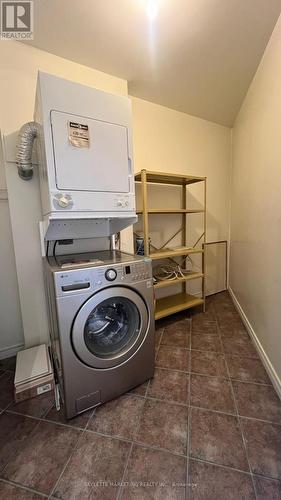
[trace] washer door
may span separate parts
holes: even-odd
[[[139,295],[134,291],[124,287],[110,287],[97,293],[87,300],[78,313],[74,322],[72,332],[72,340],[75,352],[82,361],[90,366],[97,368],[109,368],[120,364],[132,356],[142,342],[145,337],[147,332],[149,319],[147,310],[145,303]]]

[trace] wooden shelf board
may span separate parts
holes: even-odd
[[[182,293],[171,296],[162,298],[156,301],[155,316],[156,321],[161,318],[175,313],[184,310],[204,303],[204,300],[189,294]]]
[[[154,285],[154,288],[157,289],[169,286],[171,286],[186,282],[192,280],[202,278],[204,277],[204,274],[199,272],[194,272],[192,273],[191,273],[185,277],[183,277],[171,280],[167,279],[162,281],[160,281]]]
[[[173,257],[186,255],[191,254],[204,253],[204,250],[195,248],[185,247],[181,247],[181,248],[166,250],[157,251],[152,253],[150,253],[149,257],[153,260],[158,260]]]
[[[191,184],[204,181],[207,178],[202,177],[180,174],[171,174],[163,172],[159,172],[151,171],[146,170],[146,174],[147,182],[154,183],[170,184],[177,185],[182,185]],[[135,173],[135,181],[141,181],[141,172]]]
[[[204,213],[204,209],[149,209],[148,212],[148,214],[178,214],[191,213],[189,214],[196,213]],[[138,214],[142,214],[143,212],[143,210],[137,210],[136,213]]]

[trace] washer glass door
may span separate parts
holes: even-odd
[[[107,299],[102,302],[94,308],[88,317],[84,330],[84,337],[85,343],[91,353],[98,357],[105,358],[111,357],[121,352],[131,344],[134,343],[139,334],[141,324],[139,312],[136,306],[131,300],[120,296]]]
[[[80,359],[91,366],[98,368],[106,368],[115,366],[121,363],[130,357],[138,348],[146,334],[149,320],[147,309],[144,302],[138,294],[132,290],[124,287],[109,287],[91,297],[81,308],[74,322],[72,336],[74,348]]]

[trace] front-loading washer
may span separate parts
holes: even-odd
[[[114,250],[45,258],[44,265],[50,324],[52,352],[55,368],[60,384],[60,390],[67,418],[71,418],[84,411],[114,398],[153,377],[154,371],[154,313],[151,259],[137,256]]]

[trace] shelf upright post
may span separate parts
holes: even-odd
[[[206,272],[206,262],[205,251],[206,245],[205,247],[206,241],[206,214],[207,216],[206,209],[206,193],[207,187],[206,182],[206,178],[205,176],[203,183],[204,181],[204,236],[203,243],[202,264],[202,270],[203,274],[202,283],[202,297],[204,301],[203,306],[203,310],[205,313],[206,307],[206,296],[205,298],[206,292],[205,288]]]
[[[147,176],[146,171],[144,168],[141,172],[142,194],[143,217],[143,222],[144,244],[144,252],[145,256],[149,256],[149,238],[148,217],[148,213],[147,192]]]
[[[186,212],[182,212],[182,246],[185,247],[187,246],[187,229]],[[187,187],[185,182],[183,182],[182,187],[182,209],[186,210],[187,208],[186,203],[187,199],[186,192]],[[186,282],[182,282],[182,292],[186,292]],[[186,267],[186,259],[185,262],[185,269]]]

